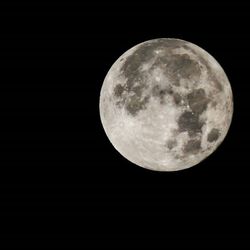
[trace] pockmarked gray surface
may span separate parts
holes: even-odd
[[[224,139],[229,129],[233,113],[233,99],[232,90],[228,79],[224,71],[217,61],[207,52],[193,43],[178,39],[160,38],[144,42],[135,46],[124,53],[112,66],[104,80],[101,90],[99,107],[102,125],[109,139],[118,152],[130,161],[144,168],[161,171],[174,171],[188,168],[197,164],[214,152]]]

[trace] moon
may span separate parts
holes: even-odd
[[[174,171],[186,169],[196,165],[205,159],[217,149],[224,139],[229,129],[233,114],[233,97],[230,83],[222,67],[209,53],[195,44],[180,39],[160,38],[143,42],[133,47],[120,56],[107,73],[101,89],[99,104],[100,117],[105,133],[116,150],[129,161],[143,168],[158,171]]]

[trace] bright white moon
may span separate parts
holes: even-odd
[[[228,131],[232,119],[233,109],[233,99],[231,87],[225,72],[216,60],[203,49],[192,43],[183,40],[162,38],[147,41],[137,45],[127,51],[113,64],[106,77],[103,84],[100,97],[100,113],[101,121],[107,136],[118,152],[130,161],[141,167],[158,171],[174,171],[188,168],[197,164],[214,152],[224,139]]]

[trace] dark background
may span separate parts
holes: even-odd
[[[16,243],[20,247],[68,247],[121,249],[142,248],[210,249],[218,247],[227,249],[233,247],[238,249],[249,248],[249,194],[250,190],[249,173],[249,125],[248,121],[249,69],[249,7],[244,1],[196,1],[132,1],[88,1],[49,2],[33,1],[20,2],[2,1],[0,8],[0,75],[1,79],[0,100],[1,127],[0,146],[0,193],[1,206],[0,246],[6,242],[10,248]],[[223,67],[231,83],[234,95],[234,116],[228,136],[218,150],[205,161],[194,167],[180,172],[166,173],[153,172],[136,166],[125,159],[113,148],[105,134],[99,118],[99,94],[105,75],[115,60],[128,49],[143,41],[161,37],[180,38],[197,44],[213,55]]]

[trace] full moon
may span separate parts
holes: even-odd
[[[225,138],[231,123],[233,112],[233,99],[232,90],[228,79],[222,67],[209,53],[195,44],[179,39],[160,38],[143,42],[133,47],[120,56],[107,73],[101,89],[99,108],[101,121],[106,134],[115,149],[129,161],[141,167],[158,171],[175,171],[189,168],[201,162],[216,150]]]

